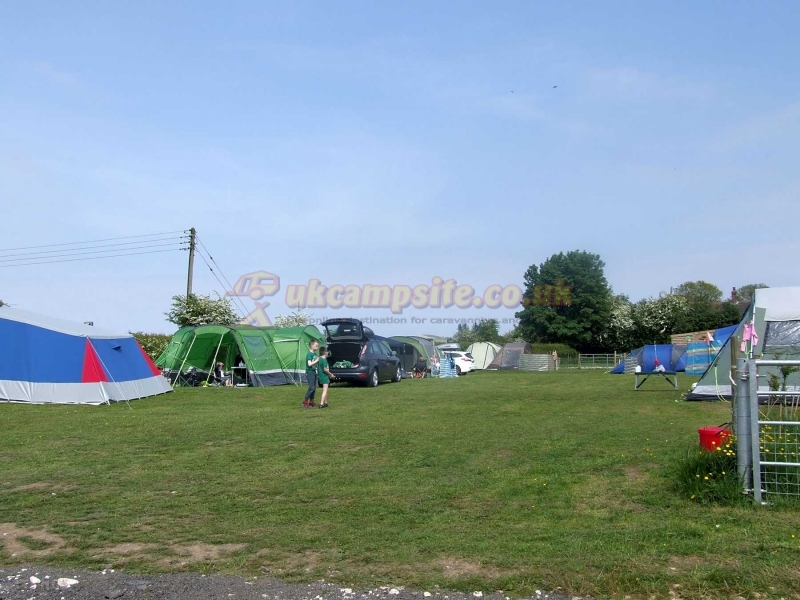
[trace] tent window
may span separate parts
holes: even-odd
[[[774,351],[778,349],[774,347],[794,347],[800,351],[800,321],[787,321],[783,322],[767,322],[765,341],[765,348]]]

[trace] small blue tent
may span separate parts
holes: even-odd
[[[172,388],[132,335],[109,333],[90,326],[64,321],[6,307],[0,307],[0,402],[83,404],[104,404],[113,401],[124,401],[170,392]]]
[[[617,364],[609,373],[614,374],[625,374],[625,363],[634,363],[640,367],[642,372],[652,372],[661,364],[667,371],[682,372],[686,370],[687,359],[686,346],[671,344],[651,344],[634,350],[627,355],[626,359]]]

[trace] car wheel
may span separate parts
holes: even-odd
[[[460,366],[456,365],[456,367],[457,375],[460,376],[463,374],[461,369]]]
[[[391,381],[394,382],[399,382],[401,379],[401,369],[399,365],[396,368],[396,369],[395,373]]]
[[[377,387],[379,383],[379,376],[378,369],[376,368],[372,370],[368,384],[367,382],[368,387]]]

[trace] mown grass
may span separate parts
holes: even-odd
[[[261,566],[286,579],[326,578],[353,586],[377,584],[495,590],[518,596],[539,588],[600,596],[667,597],[671,592],[689,598],[760,593],[778,597],[799,594],[800,517],[795,510],[697,504],[681,494],[673,479],[675,461],[697,443],[697,428],[729,420],[729,404],[677,403],[680,394],[655,381],[636,393],[630,377],[566,371],[555,373],[478,373],[456,380],[405,381],[373,389],[334,387],[329,410],[301,410],[299,388],[181,390],[166,396],[106,407],[0,405],[0,522],[59,535],[65,545],[35,555],[35,562],[91,567],[112,563],[136,571],[202,570],[232,573],[258,573]],[[30,555],[0,551],[0,562],[31,561]]]

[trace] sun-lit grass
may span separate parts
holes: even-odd
[[[0,552],[0,562],[30,561],[91,567],[111,563],[140,571],[184,569],[255,574],[263,564],[284,578],[338,580],[352,586],[378,584],[494,590],[517,596],[539,588],[602,596],[666,596],[677,588],[683,597],[726,596],[759,592],[779,597],[800,593],[797,566],[800,556],[800,515],[793,510],[701,505],[680,494],[673,477],[676,458],[697,444],[697,428],[729,420],[729,404],[677,403],[680,394],[657,381],[634,393],[631,377],[564,371],[556,373],[478,373],[454,380],[405,381],[373,389],[334,387],[329,410],[301,410],[301,388],[179,390],[172,395],[106,407],[0,405],[0,521],[32,532],[44,530],[59,537],[64,545],[35,544],[36,557]]]

